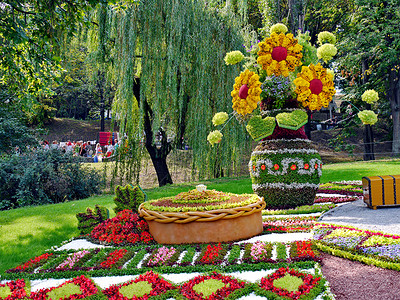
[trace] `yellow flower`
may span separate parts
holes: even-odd
[[[215,114],[212,120],[212,124],[213,122],[214,126],[216,126],[224,124],[228,119],[229,116],[228,115],[226,112],[219,112]]]
[[[284,33],[277,34],[276,32],[272,32],[270,37],[265,39],[265,41],[259,43],[259,49],[257,63],[265,70],[267,71],[268,76],[273,74],[277,76],[284,75],[282,76],[288,77],[290,72],[294,71],[296,67],[301,65],[302,52],[301,52],[303,47],[293,38],[293,34],[290,33],[285,35]]]
[[[220,143],[222,139],[223,135],[222,134],[219,130],[215,130],[215,131],[210,132],[207,137],[208,142],[209,142],[213,147],[215,143]]]
[[[278,34],[283,33],[285,34],[288,30],[287,26],[281,23],[278,23],[271,26],[270,31],[270,33],[273,33],[274,32]]]
[[[369,104],[372,104],[379,100],[379,94],[374,90],[366,90],[362,95],[362,101],[363,101]]]
[[[260,100],[260,95],[262,91],[260,87],[261,83],[257,74],[246,69],[245,71],[240,74],[240,76],[235,78],[235,83],[233,86],[233,90],[231,93],[233,105],[232,106],[235,111],[239,114],[244,115],[251,113],[257,106],[257,104]]]
[[[295,91],[298,95],[297,100],[302,103],[303,107],[307,107],[311,110],[319,110],[323,107],[328,107],[329,103],[336,92],[334,88],[333,80],[333,76],[324,68],[318,63],[315,67],[312,63],[309,67],[303,66],[302,70],[294,81],[296,87]]]
[[[378,120],[377,116],[373,111],[369,110],[363,110],[365,111],[360,111],[358,114],[358,116],[364,125],[374,125]]]
[[[239,51],[232,51],[227,53],[224,59],[226,64],[228,65],[232,65],[236,64],[240,62],[244,59],[244,55]]]

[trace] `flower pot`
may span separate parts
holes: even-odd
[[[311,141],[303,139],[296,139],[290,140],[279,139],[262,141],[257,146],[252,153],[249,164],[249,168],[252,180],[252,186],[253,190],[258,196],[263,197],[267,208],[292,208],[303,205],[312,205],[319,186],[320,181],[322,162],[317,150],[313,147]]]

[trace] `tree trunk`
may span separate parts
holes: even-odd
[[[143,105],[144,115],[145,146],[149,154],[156,172],[158,181],[160,187],[169,184],[173,184],[172,178],[170,174],[166,160],[168,155],[172,149],[171,143],[167,139],[167,135],[164,130],[160,129],[159,133],[158,133],[161,138],[160,142],[159,147],[153,142],[153,134],[151,121],[153,117],[152,111],[149,105],[146,100],[140,98],[140,79],[135,77],[135,83],[133,89],[134,94],[140,105]]]
[[[400,82],[399,78],[400,76],[400,71],[393,70],[390,74],[389,79],[389,86],[388,97],[391,105],[391,109],[393,125],[393,131],[392,152],[393,155],[400,155]]]

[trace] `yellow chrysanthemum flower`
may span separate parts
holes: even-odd
[[[257,63],[265,70],[267,71],[268,76],[273,74],[277,76],[284,75],[282,76],[288,77],[290,72],[294,71],[296,67],[301,65],[302,52],[302,47],[293,36],[291,33],[287,34],[272,32],[270,37],[265,39],[265,41],[259,43],[259,49]]]
[[[311,110],[319,110],[323,107],[328,107],[329,103],[336,92],[334,88],[333,80],[333,76],[324,68],[318,63],[315,67],[312,63],[309,67],[303,66],[301,73],[299,73],[294,81],[296,87],[295,91],[298,95],[297,100],[302,103],[303,107],[307,107]]]
[[[251,113],[257,106],[257,104],[260,100],[260,95],[262,91],[260,87],[261,83],[257,74],[246,69],[245,71],[240,74],[240,76],[235,78],[235,83],[233,86],[233,90],[231,93],[233,105],[232,106],[235,111],[239,114],[244,115]]]

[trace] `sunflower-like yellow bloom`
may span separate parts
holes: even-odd
[[[285,35],[284,33],[277,34],[276,32],[272,32],[270,37],[265,39],[265,41],[259,43],[259,49],[257,63],[265,70],[267,71],[268,76],[273,74],[277,76],[284,75],[282,76],[288,77],[290,72],[294,71],[296,67],[301,65],[302,52],[302,47],[293,36],[291,33]]]
[[[329,103],[336,92],[334,88],[333,80],[333,76],[324,68],[319,64],[319,63],[315,66],[311,63],[309,67],[303,66],[302,70],[294,81],[296,87],[295,91],[298,95],[297,100],[302,103],[303,107],[307,107],[311,110],[319,110],[323,107],[328,107]]]
[[[262,91],[260,87],[261,83],[257,74],[247,69],[235,78],[235,83],[233,86],[233,90],[231,93],[233,105],[232,106],[235,111],[239,114],[244,115],[251,113],[257,106],[257,104],[260,100],[260,95]]]

